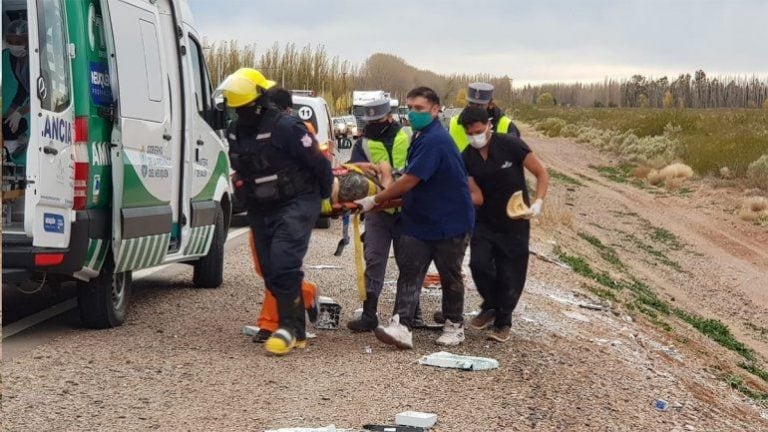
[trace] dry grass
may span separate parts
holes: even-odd
[[[542,212],[539,218],[539,225],[543,228],[554,228],[562,226],[568,227],[572,227],[573,223],[573,213],[560,196],[556,195],[550,195],[545,202]]]
[[[721,167],[719,171],[720,178],[728,180],[732,179],[735,177],[732,171],[727,167]]]
[[[687,180],[693,177],[694,173],[691,167],[681,163],[674,163],[659,170],[650,170],[646,177],[648,181],[651,185],[657,186],[663,183],[670,189],[678,188]]]
[[[638,179],[646,179],[653,169],[651,167],[645,166],[640,166],[633,168],[631,172],[630,173],[631,176]]]
[[[743,220],[753,222],[764,221],[768,221],[768,199],[760,196],[753,196],[745,199],[739,212],[739,217]]]

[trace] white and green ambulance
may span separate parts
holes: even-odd
[[[194,265],[194,285],[201,287],[218,287],[222,282],[224,244],[231,214],[229,167],[226,144],[220,131],[225,128],[225,114],[215,109],[201,43],[185,0],[2,0],[3,24],[25,18],[29,29],[29,123],[26,155],[19,160],[3,157],[3,289],[31,281],[77,281],[79,307],[84,325],[100,329],[122,324],[125,318],[133,271],[169,263],[184,262]],[[3,91],[10,78],[4,76]]]

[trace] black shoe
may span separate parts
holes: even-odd
[[[264,329],[259,329],[259,331],[252,337],[252,341],[255,343],[265,343],[265,342],[272,334],[272,332]]]
[[[360,318],[350,321],[347,324],[348,329],[354,332],[366,332],[373,331],[379,325],[378,318],[375,316],[371,317],[363,313]]]

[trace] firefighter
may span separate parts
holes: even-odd
[[[494,86],[487,83],[472,83],[468,85],[467,95],[468,107],[478,107],[486,110],[492,125],[492,131],[504,134],[508,133],[518,138],[520,137],[520,131],[508,117],[495,104],[493,100],[493,94]],[[459,123],[459,114],[451,118],[449,126],[449,132],[460,152],[466,148],[469,142],[463,127]]]
[[[508,201],[515,192],[522,191],[525,203],[534,202],[530,207],[530,217],[538,217],[541,213],[549,182],[547,170],[525,142],[511,135],[493,132],[485,110],[473,106],[464,110],[460,116],[459,121],[469,138],[469,145],[462,154],[471,188],[480,191],[482,198],[476,203],[480,205],[477,211],[476,225],[471,240],[470,268],[478,291],[483,299],[481,313],[470,321],[470,326],[478,331],[493,326],[488,338],[503,343],[509,340],[512,314],[522,293],[526,279],[529,251],[530,223],[528,219],[512,219],[507,212]],[[530,199],[525,179],[526,169],[536,177],[535,199]]]
[[[269,102],[265,92],[276,84],[254,69],[242,68],[230,75],[217,89],[224,97],[228,107],[235,109],[238,117],[227,130],[230,158],[235,174],[234,179],[235,191],[246,205],[258,260],[261,266],[266,286],[276,299],[280,327],[265,341],[265,350],[276,355],[287,355],[293,348],[306,346],[304,303],[301,293],[303,259],[307,251],[312,229],[319,214],[322,200],[330,198],[332,178],[330,162],[319,150],[317,142],[300,120],[286,115]]]

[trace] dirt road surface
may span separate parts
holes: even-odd
[[[416,330],[413,351],[398,351],[377,342],[371,334],[353,334],[345,330],[319,332],[308,348],[284,358],[270,357],[239,330],[254,321],[261,302],[263,284],[254,276],[245,236],[235,240],[226,256],[225,285],[213,291],[192,288],[190,266],[138,281],[128,322],[123,327],[104,331],[74,329],[3,364],[3,427],[9,431],[75,430],[256,431],[281,427],[330,425],[358,431],[366,423],[392,424],[397,413],[413,409],[438,414],[437,431],[768,431],[768,409],[728,386],[721,374],[735,370],[757,389],[766,384],[734,366],[740,358],[685,324],[669,319],[675,331],[663,331],[615,301],[609,305],[583,288],[588,281],[569,270],[532,257],[528,285],[514,317],[513,339],[505,344],[488,342],[483,332],[468,330],[466,343],[450,352],[498,358],[499,370],[467,373],[418,365],[420,356],[441,350],[433,343],[438,333]],[[552,257],[554,243],[601,268],[599,254],[576,233],[588,233],[615,249],[627,272],[648,283],[666,302],[723,321],[764,360],[768,345],[747,323],[767,327],[768,234],[765,229],[741,222],[727,212],[730,192],[713,189],[699,180],[687,194],[669,194],[608,180],[588,165],[610,165],[612,159],[583,144],[540,137],[527,129],[523,135],[548,166],[579,181],[579,187],[555,180],[547,207],[564,213],[561,221],[535,225],[533,249]],[[307,260],[307,277],[343,306],[342,326],[357,307],[352,247],[339,259],[332,255],[341,232],[338,221],[330,230],[316,230]],[[380,311],[388,319],[394,299],[395,264],[392,259]],[[439,307],[439,293],[425,292],[422,296],[426,317]],[[476,309],[480,300],[468,281],[467,313]],[[676,239],[654,243],[649,236],[661,227]],[[666,412],[653,408],[655,398],[669,403]],[[344,267],[340,269],[310,269],[321,264]],[[605,303],[603,310],[584,308]]]

